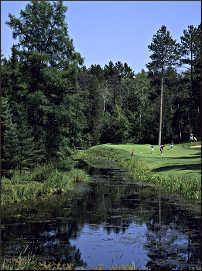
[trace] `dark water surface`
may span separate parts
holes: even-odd
[[[59,195],[42,203],[40,208],[35,206],[24,208],[20,215],[3,218],[2,243],[3,256],[8,256],[31,253],[39,256],[39,259],[66,263],[71,262],[77,266],[83,266],[87,269],[103,264],[106,270],[111,266],[125,265],[133,262],[138,269],[166,270],[177,270],[199,268],[200,264],[200,211],[195,206],[191,207],[174,197],[161,194],[152,187],[129,183],[126,179],[124,170],[120,170],[111,165],[113,169],[103,169],[89,168],[88,170],[96,181],[89,185],[78,185],[77,194]]]

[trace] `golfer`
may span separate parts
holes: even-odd
[[[173,141],[170,146],[171,148],[172,150],[174,146]]]
[[[154,146],[152,144],[151,148],[151,152],[152,154],[154,150]]]
[[[161,156],[163,153],[163,148],[166,146],[162,145],[160,146],[160,150]]]

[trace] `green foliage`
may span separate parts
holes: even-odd
[[[18,163],[17,167],[21,170],[25,168],[33,167],[43,159],[43,154],[41,150],[37,148],[36,143],[35,145],[34,139],[32,135],[32,127],[28,126],[26,118],[27,114],[25,112],[24,113],[22,107],[20,112],[20,108],[18,111],[18,122],[17,126],[18,146]]]
[[[198,124],[200,121],[200,117],[199,110],[200,104],[199,100],[200,92],[199,94],[200,86],[200,74],[199,69],[201,68],[200,61],[200,41],[201,25],[194,27],[193,25],[189,25],[187,29],[183,31],[183,35],[181,37],[181,44],[180,48],[181,58],[180,60],[182,65],[184,64],[189,71],[185,74],[188,75],[188,84],[187,88],[188,98],[187,96],[188,111],[189,131],[190,133],[194,130],[198,137],[200,135]]]
[[[18,150],[19,152],[18,146],[19,140],[17,136],[17,129],[16,125],[13,121],[13,117],[10,109],[8,100],[7,99],[3,97],[2,100],[2,116],[1,114],[2,122],[2,136],[3,134],[2,141],[2,147],[3,145],[2,152],[2,163],[3,173],[5,173],[5,171],[9,169],[13,169],[17,166],[18,160]]]
[[[49,2],[42,2],[34,0],[26,6],[25,10],[21,10],[20,14],[20,18],[16,18],[16,17],[10,14],[9,15],[10,21],[6,23],[13,29],[13,38],[19,38],[18,47],[22,48],[23,52],[23,57],[26,57],[32,64],[36,63],[35,59],[38,59],[40,64],[47,63],[52,66],[65,67],[74,62],[82,63],[82,59],[78,53],[74,52],[74,49],[72,41],[68,36],[68,28],[65,22],[65,13],[67,8],[63,6],[63,2],[61,1],[51,3]],[[40,61],[40,55],[42,58]]]
[[[112,121],[111,123],[113,139],[112,142],[118,142],[116,143],[126,142],[127,138],[128,138],[128,134],[129,124],[128,120],[124,114],[121,108],[117,105],[114,110],[112,117]]]
[[[62,160],[57,159],[57,160],[54,164],[57,169],[61,171],[70,171],[72,168],[73,170],[73,168],[75,164],[75,163],[70,157]]]
[[[151,70],[153,70],[156,72],[164,70],[168,67],[170,67],[176,64],[176,63],[179,59],[179,44],[177,44],[176,40],[173,40],[171,36],[169,30],[168,32],[165,25],[163,25],[152,38],[152,42],[148,47],[151,52],[152,50],[152,53],[150,57],[152,61],[146,66]]]
[[[112,142],[113,143],[117,143],[126,142],[127,138],[128,140],[129,128],[130,130],[129,122],[127,118],[124,114],[123,110],[117,105],[116,105],[114,110],[111,115],[107,113],[105,113],[104,123],[103,128],[101,140],[102,143]]]

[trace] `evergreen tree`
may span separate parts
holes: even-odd
[[[160,145],[161,143],[162,131],[162,123],[163,101],[163,97],[164,81],[165,71],[167,67],[171,67],[176,64],[179,58],[179,46],[175,40],[173,40],[171,36],[169,31],[167,31],[166,26],[163,25],[157,32],[153,37],[152,42],[148,47],[152,53],[150,57],[152,61],[151,62],[147,64],[148,69],[158,73],[160,73],[161,81],[160,109],[159,130],[158,144]]]
[[[32,128],[28,126],[27,121],[27,115],[24,108],[20,105],[19,104],[18,113],[17,136],[18,136],[18,164],[17,166],[21,173],[21,169],[25,169],[36,166],[39,162],[43,161],[44,156],[43,155],[43,150],[40,145],[40,149],[37,150],[37,145],[34,141],[34,139],[32,135]]]
[[[193,128],[195,128],[195,133],[198,129],[198,136],[199,134],[199,125],[196,124],[200,122],[199,105],[200,107],[199,102],[200,93],[199,91],[200,87],[199,83],[200,77],[200,69],[199,71],[200,61],[200,25],[197,27],[192,26],[194,25],[189,25],[187,29],[183,31],[183,36],[181,36],[181,42],[180,46],[181,52],[181,64],[185,64],[188,68],[190,76],[190,84],[188,89],[189,97],[190,97],[188,102],[189,106],[189,107],[188,115],[190,135],[193,131]]]
[[[13,117],[11,112],[7,98],[3,97],[2,98],[2,111],[1,115],[2,127],[2,164],[3,174],[5,174],[7,170],[13,169],[17,167],[18,161],[18,143],[19,143],[17,135],[17,129],[16,125],[13,121]]]
[[[96,77],[92,78],[92,79],[89,91],[90,105],[91,110],[90,112],[90,116],[89,120],[90,120],[89,124],[90,128],[90,132],[92,136],[93,145],[95,145],[99,143],[100,135],[101,137],[101,132],[103,112],[103,102],[101,94],[101,92],[98,79]]]
[[[133,88],[131,88],[131,90],[133,89],[133,93],[129,94],[133,96],[134,96],[133,101],[135,98],[136,101],[134,105],[133,105],[135,109],[136,113],[136,117],[134,121],[135,125],[134,130],[136,131],[134,135],[135,135],[135,142],[142,142],[145,140],[144,137],[147,133],[148,129],[145,129],[145,124],[148,128],[148,125],[151,127],[149,129],[152,133],[153,129],[153,126],[152,128],[151,124],[147,124],[148,120],[147,121],[148,116],[147,113],[148,107],[152,107],[152,104],[149,105],[148,100],[149,95],[151,92],[150,80],[147,73],[143,70],[142,71],[136,74],[135,73],[135,78],[133,81]]]
[[[106,112],[105,112],[103,120],[101,137],[100,138],[100,142],[103,144],[111,142],[112,143],[118,144],[122,143],[126,143],[129,137],[130,125],[128,120],[120,106],[116,105],[113,112],[112,113]]]
[[[68,9],[63,4],[62,0],[53,3],[42,1],[33,0],[31,3],[26,6],[25,10],[21,10],[19,19],[9,13],[10,21],[6,23],[13,29],[13,38],[19,38],[18,48],[22,49],[23,54],[22,57],[35,62],[38,60],[38,64],[48,63],[49,65],[60,68],[69,66],[71,64],[82,63],[82,59],[79,53],[75,53],[72,39],[69,38],[68,33],[68,28],[65,22],[65,13]]]
[[[56,157],[58,152],[60,153],[62,142],[67,142],[63,139],[68,132],[70,121],[68,117],[70,113],[69,107],[71,99],[66,97],[71,95],[78,88],[77,79],[79,65],[82,64],[82,59],[79,53],[75,52],[72,39],[69,38],[67,25],[65,22],[65,13],[67,8],[63,6],[63,2],[59,1],[51,3],[44,1],[37,1],[35,0],[26,6],[25,10],[21,11],[19,19],[9,13],[10,20],[8,24],[13,30],[13,37],[20,39],[16,46],[22,65],[21,71],[24,77],[24,80],[28,82],[28,92],[26,96],[26,100],[28,119],[28,125],[33,126],[33,131],[34,141],[45,145],[46,158]]]
[[[119,103],[118,98],[119,100],[119,94],[120,84],[121,78],[119,72],[116,68],[112,61],[111,62],[110,60],[108,65],[105,65],[104,69],[105,79],[107,80],[109,91],[110,89],[111,95],[111,109],[110,107],[111,112],[112,112],[115,106],[115,105]]]

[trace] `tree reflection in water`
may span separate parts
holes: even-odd
[[[182,229],[188,227],[181,227],[181,224],[186,224],[187,219],[183,220],[183,217],[176,213],[170,214],[170,221],[168,221],[168,215],[162,215],[162,211],[166,209],[162,207],[161,197],[159,195],[159,212],[154,214],[152,219],[147,223],[147,227],[148,231],[146,235],[148,240],[145,246],[148,250],[148,256],[152,259],[146,265],[149,269],[154,270],[178,270],[180,265],[180,269],[185,269],[189,266],[199,266],[200,262],[200,248],[198,242],[198,253],[196,253],[195,248],[191,244],[193,241],[190,234],[186,235]],[[193,256],[195,255],[195,260],[194,260]],[[200,226],[196,224],[196,226]],[[198,254],[198,258],[196,256]],[[196,227],[195,230],[198,228]]]
[[[68,239],[73,238],[77,238],[80,230],[78,223],[66,224],[58,224],[36,223],[37,224],[23,225],[11,227],[12,231],[9,231],[9,226],[7,231],[11,233],[3,236],[4,252],[6,248],[6,254],[10,256],[18,256],[20,253],[23,257],[31,254],[37,256],[39,260],[50,262],[71,263],[77,266],[86,266],[86,263],[82,260],[82,256],[79,249],[75,246],[72,246]],[[15,239],[13,240],[14,235],[15,236],[20,234],[24,238]],[[22,253],[25,249],[27,246],[26,252]]]

